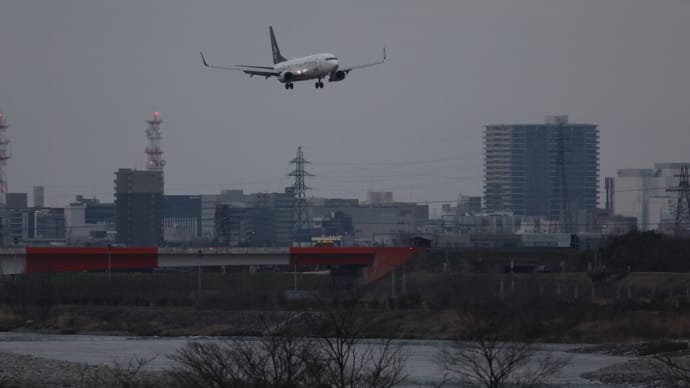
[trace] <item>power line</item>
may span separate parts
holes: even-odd
[[[450,161],[459,161],[466,160],[466,157],[445,157],[443,158],[432,159],[424,160],[407,160],[399,161],[377,162],[315,162],[314,165],[346,165],[355,166],[359,165],[363,166],[378,165],[390,165],[413,164],[421,164],[436,163]]]

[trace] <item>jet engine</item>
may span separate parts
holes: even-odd
[[[278,77],[279,81],[284,83],[288,83],[293,81],[294,78],[293,73],[289,72],[285,71],[287,72],[281,72]]]
[[[331,75],[329,77],[329,82],[334,82],[341,81],[345,79],[346,75],[345,71],[340,70],[329,74]]]

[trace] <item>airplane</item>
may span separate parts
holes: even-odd
[[[353,70],[373,66],[384,63],[386,59],[386,52],[383,48],[383,59],[379,61],[340,69],[338,59],[335,55],[328,53],[323,53],[291,59],[287,59],[281,55],[272,26],[269,27],[274,66],[254,66],[246,65],[218,66],[209,64],[201,51],[203,65],[209,68],[242,71],[251,76],[262,76],[266,78],[275,77],[284,85],[285,89],[294,89],[294,82],[306,80],[316,79],[315,88],[324,88],[323,78],[327,78],[330,83],[344,80],[347,74]]]

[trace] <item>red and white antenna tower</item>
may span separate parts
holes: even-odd
[[[160,141],[162,137],[160,129],[160,125],[163,121],[159,119],[159,112],[156,111],[152,120],[146,120],[149,126],[146,130],[146,134],[149,141],[149,145],[145,151],[148,156],[147,166],[147,170],[152,171],[162,171],[166,163],[162,158],[162,154],[163,152],[160,146]]]
[[[11,156],[8,150],[8,145],[10,142],[7,136],[7,128],[10,126],[6,124],[4,114],[0,111],[0,202],[5,203],[5,195],[8,191],[7,180],[7,161]]]

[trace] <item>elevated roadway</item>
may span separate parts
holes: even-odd
[[[295,266],[316,265],[333,270],[332,274],[346,272],[355,284],[367,284],[379,279],[410,260],[417,250],[412,247],[339,247],[241,248],[212,247],[200,248],[112,247],[27,247],[25,248],[0,248],[0,273],[6,275],[29,273],[90,272],[153,270],[159,268],[244,266]]]

